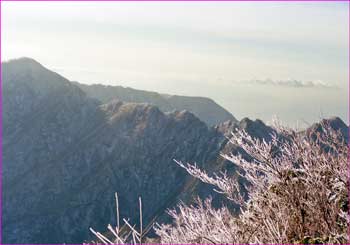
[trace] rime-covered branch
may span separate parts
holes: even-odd
[[[191,175],[206,183],[214,185],[218,192],[225,194],[229,199],[241,205],[241,211],[240,215],[233,215],[226,207],[216,210],[211,206],[211,199],[203,201],[198,200],[196,206],[187,206],[183,203],[179,205],[177,210],[168,211],[174,220],[174,225],[159,225],[155,228],[163,243],[290,243],[294,242],[303,243],[345,243],[349,240],[347,229],[350,223],[348,196],[349,183],[348,170],[348,147],[340,133],[334,131],[329,125],[323,124],[321,132],[310,134],[300,133],[284,127],[276,127],[277,134],[271,135],[271,141],[260,140],[252,137],[245,131],[233,132],[229,142],[240,147],[250,156],[249,160],[241,155],[225,154],[220,155],[243,170],[238,172],[247,180],[246,188],[249,192],[249,200],[245,202],[239,190],[239,185],[236,178],[228,176],[224,173],[211,176],[196,166],[176,161],[179,166],[183,168]]]

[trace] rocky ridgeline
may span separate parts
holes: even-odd
[[[204,197],[212,194],[217,205],[221,203],[222,197],[212,191],[211,187],[191,178],[185,171],[174,163],[173,159],[194,163],[210,171],[226,170],[235,175],[235,167],[219,157],[219,151],[230,152],[242,151],[239,147],[227,143],[227,135],[236,128],[245,129],[255,137],[268,139],[274,130],[259,120],[252,121],[247,118],[238,123],[234,118],[215,127],[209,127],[188,110],[178,110],[166,112],[151,104],[145,103],[126,102],[114,98],[104,103],[82,90],[80,86],[45,68],[35,61],[27,58],[11,61],[3,64],[3,214],[3,243],[79,243],[92,238],[89,227],[104,231],[108,223],[115,224],[114,192],[119,192],[121,217],[130,217],[135,224],[138,214],[138,196],[143,198],[144,225],[152,220],[167,221],[165,210],[174,206],[181,200],[191,203],[197,195]]]

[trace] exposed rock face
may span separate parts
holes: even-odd
[[[166,95],[153,92],[138,90],[130,88],[126,88],[121,86],[107,86],[98,84],[94,85],[87,85],[75,83],[78,86],[90,97],[95,98],[105,103],[113,99],[121,100],[126,102],[149,103],[158,107],[161,111],[166,112],[177,110],[186,110],[193,113],[195,115],[209,126],[212,126],[225,121],[230,120],[237,122],[233,115],[212,100],[208,98],[171,95]]]
[[[214,195],[214,203],[219,204],[223,199],[211,187],[191,178],[185,171],[174,163],[173,159],[197,164],[209,172],[225,170],[234,175],[236,166],[220,158],[219,152],[233,152],[243,151],[239,147],[228,143],[225,137],[236,128],[244,129],[253,136],[268,140],[274,130],[259,120],[253,121],[246,118],[239,122],[232,120],[211,128],[191,113],[185,110],[165,113],[151,104],[123,102],[119,100],[112,100],[104,104],[94,98],[89,97],[77,86],[59,75],[48,70],[35,61],[27,58],[12,61],[3,64],[3,208],[3,243],[79,243],[92,238],[89,227],[104,231],[108,223],[115,224],[114,191],[119,193],[121,217],[131,217],[137,225],[138,205],[137,200],[140,195],[143,201],[144,225],[156,216],[161,220],[166,220],[165,210],[175,205],[180,199],[190,203],[198,195],[203,198],[209,195]],[[343,125],[337,119],[335,125]]]

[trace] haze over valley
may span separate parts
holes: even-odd
[[[235,3],[223,2],[219,4],[210,2],[190,3],[173,2],[169,3],[155,2],[140,3],[112,2],[102,4],[89,2],[74,3],[22,3],[8,2],[3,5],[2,61],[22,57],[30,57],[38,60],[41,64],[73,81],[85,84],[97,84],[121,86],[167,94],[207,97],[212,99],[239,119],[246,117],[268,121],[275,116],[292,126],[306,127],[324,117],[338,116],[347,121],[348,85],[348,13],[347,3],[338,2],[285,4],[281,3]]]
[[[99,241],[106,244],[121,243],[207,243],[220,244],[347,243],[350,212],[348,197],[349,180],[346,175],[349,137],[348,105],[349,55],[348,19],[349,3],[209,2],[2,2],[1,52],[2,120],[2,231],[0,244],[79,244]]]

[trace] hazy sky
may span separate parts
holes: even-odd
[[[230,111],[238,120],[244,117],[259,118],[269,122],[275,114],[284,122],[295,124],[298,121],[314,122],[320,118],[337,115],[347,122],[349,49],[348,3],[302,3],[252,2],[248,3],[228,2],[2,2],[2,60],[27,56],[35,59],[47,67],[63,75],[69,79],[89,84],[100,83],[125,86],[164,93],[210,97]]]

